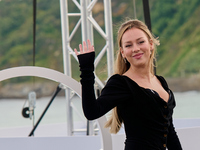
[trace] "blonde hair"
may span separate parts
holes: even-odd
[[[156,45],[160,45],[158,38],[155,38],[148,28],[143,22],[136,19],[132,20],[129,20],[122,24],[119,29],[118,32],[118,38],[117,36],[119,50],[117,51],[117,55],[115,69],[115,73],[121,75],[125,73],[130,67],[130,63],[127,61],[125,62],[120,51],[120,47],[122,47],[122,37],[124,33],[128,30],[132,28],[137,28],[141,30],[146,34],[149,41],[149,42],[153,42],[153,49],[150,58],[150,70],[153,75],[154,73],[154,69],[156,58],[155,53],[156,55]],[[110,132],[112,133],[116,133],[120,130],[123,120],[120,118],[117,107],[116,107],[112,109],[112,114],[108,121],[106,122],[105,127],[110,127]]]

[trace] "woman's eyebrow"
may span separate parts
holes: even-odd
[[[126,43],[133,43],[130,41],[125,41],[127,42],[123,42]]]
[[[143,39],[143,37],[139,37],[141,38],[136,39],[137,41],[141,39]]]
[[[140,37],[135,40],[137,41],[144,38],[145,37]],[[127,43],[132,43],[132,41],[125,41],[124,43],[126,44]]]

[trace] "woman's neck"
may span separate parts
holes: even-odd
[[[130,67],[128,71],[123,74],[133,79],[134,80],[141,80],[151,83],[151,79],[152,80],[154,76],[151,72],[150,69],[146,68],[136,68]]]
[[[129,69],[124,75],[128,77],[134,81],[141,87],[152,89],[153,89],[154,81],[155,77],[150,71],[140,70],[135,70]]]

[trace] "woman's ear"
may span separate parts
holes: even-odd
[[[124,52],[122,48],[123,47],[120,47],[120,51],[123,58],[124,58]]]
[[[153,51],[154,49],[154,44],[152,39],[151,38],[149,42],[150,44],[150,50]]]

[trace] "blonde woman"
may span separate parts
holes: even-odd
[[[82,104],[85,116],[89,120],[97,119],[112,109],[114,110],[111,117],[108,121],[105,126],[110,128],[111,133],[117,133],[120,129],[123,122],[126,135],[125,150],[164,150],[168,147],[168,150],[182,150],[181,145],[174,128],[172,118],[173,110],[175,106],[175,101],[173,93],[169,88],[165,80],[162,76],[155,75],[153,70],[156,50],[156,45],[159,45],[159,41],[155,38],[153,36],[144,23],[138,20],[129,20],[121,25],[118,32],[118,43],[119,49],[116,61],[116,74],[111,77],[110,78],[102,91],[100,97],[95,98],[94,87],[94,61],[95,55],[94,48],[88,39],[87,44],[83,41],[83,45],[79,45],[80,53],[75,48],[75,52],[78,57],[80,65],[82,90]]]

